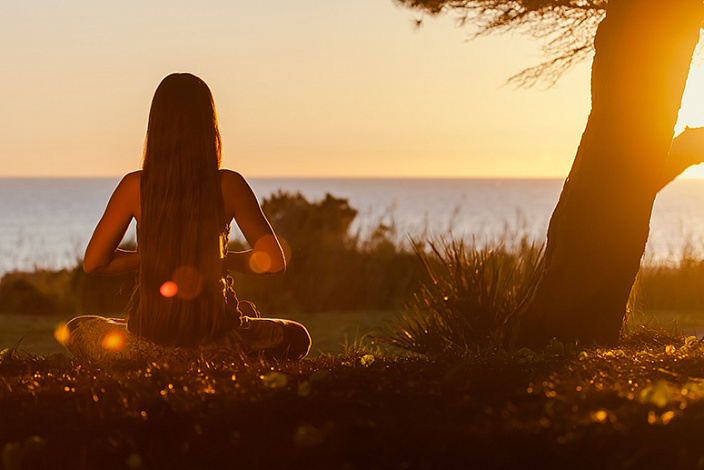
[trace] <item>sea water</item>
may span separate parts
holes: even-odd
[[[563,183],[560,179],[481,179],[363,178],[251,178],[249,182],[260,200],[278,191],[293,193],[299,192],[310,200],[320,200],[327,194],[346,199],[359,212],[351,230],[363,237],[380,224],[391,227],[397,240],[403,244],[411,238],[451,236],[475,241],[482,244],[508,236],[525,236],[539,242],[544,240],[551,214],[557,202]],[[0,272],[41,268],[54,269],[73,266],[82,255],[93,230],[118,182],[119,178],[0,178]],[[700,255],[704,254],[704,180],[678,179],[658,194],[653,213],[646,257],[655,261],[671,261],[679,258],[685,249]],[[134,239],[134,227],[130,227],[126,239]]]

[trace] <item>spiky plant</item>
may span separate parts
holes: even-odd
[[[478,248],[473,244],[459,240],[430,242],[427,249],[415,242],[414,248],[424,265],[427,278],[406,306],[405,311],[392,320],[380,339],[392,345],[409,351],[426,355],[473,352],[500,346],[506,328],[505,324],[508,317],[525,297],[535,283],[542,253],[542,246],[537,246],[522,239],[509,247],[504,243],[491,247]]]

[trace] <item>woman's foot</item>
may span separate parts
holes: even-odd
[[[190,358],[199,357],[204,353],[212,353],[241,354],[243,349],[238,338],[224,337],[219,340],[200,347],[191,348],[162,346],[148,339],[137,336],[129,332],[127,328],[127,321],[123,319],[113,319],[96,316],[81,316],[73,319],[67,323],[65,333],[62,338],[61,343],[78,359],[83,359],[95,364],[102,364],[117,360],[140,360],[147,359],[186,360]]]
[[[75,317],[66,324],[66,334],[61,343],[76,357],[86,359],[91,362],[98,363],[106,360],[121,359],[135,359],[136,354],[147,348],[144,346],[140,348],[136,346],[134,337],[127,331],[127,322],[122,319],[113,319],[90,315]]]
[[[301,359],[307,355],[311,346],[311,339],[307,330],[302,324],[289,320],[269,318],[262,318],[252,303],[247,301],[239,301],[238,308],[241,314],[241,325],[237,330],[242,342],[245,351],[249,354],[257,354],[262,353],[280,359],[287,359],[296,360]]]
[[[236,330],[242,341],[243,348],[247,354],[256,354],[260,353],[280,359],[298,360],[306,356],[310,350],[311,338],[305,327],[299,323],[290,320],[263,318],[256,318],[242,317],[242,325]]]

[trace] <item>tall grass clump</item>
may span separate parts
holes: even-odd
[[[543,247],[528,243],[524,237],[518,243],[508,244],[504,242],[492,247],[478,248],[473,244],[460,240],[430,242],[427,249],[416,242],[415,249],[425,268],[425,280],[407,304],[404,312],[392,320],[381,340],[400,348],[425,355],[462,354],[499,347],[504,337],[507,319],[529,292],[536,280]]]
[[[672,263],[646,263],[641,267],[640,280],[644,306],[649,309],[656,310],[687,311],[704,311],[704,261],[694,248],[691,242],[687,242],[679,259]]]

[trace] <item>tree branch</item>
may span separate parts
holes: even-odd
[[[458,23],[461,27],[470,23],[477,28],[472,38],[496,33],[518,32],[543,41],[542,52],[547,59],[542,63],[524,70],[509,78],[508,83],[529,87],[541,82],[553,85],[568,70],[577,63],[590,57],[593,51],[592,43],[596,28],[605,15],[606,0],[394,0],[400,4],[432,16],[451,11],[458,13]]]

